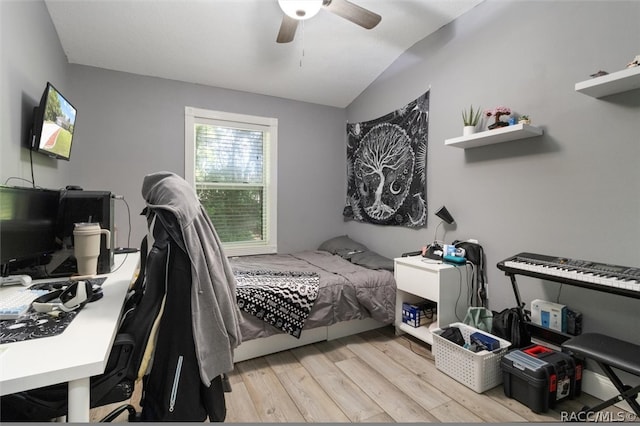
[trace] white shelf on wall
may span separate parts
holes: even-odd
[[[581,93],[597,98],[640,88],[640,66],[636,66],[602,76],[593,78],[585,81],[579,82],[575,84],[575,90]]]
[[[516,124],[492,130],[485,131],[466,136],[448,139],[445,140],[445,145],[460,148],[471,148],[521,139],[538,136],[543,134],[543,130],[534,126],[526,124]]]

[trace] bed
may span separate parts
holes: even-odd
[[[395,317],[395,306],[396,288],[393,273],[393,261],[374,252],[344,235],[326,241],[316,249],[296,253],[231,257],[229,261],[239,281],[239,288],[243,287],[246,277],[267,272],[271,274],[290,274],[316,280],[317,291],[301,331],[295,333],[286,331],[262,318],[243,310],[241,328],[243,343],[234,351],[234,361],[237,362],[320,341],[333,339],[392,324]]]

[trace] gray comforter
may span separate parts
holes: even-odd
[[[240,271],[263,270],[314,272],[320,276],[319,294],[303,329],[307,329],[331,325],[346,320],[372,318],[388,325],[394,321],[396,287],[393,274],[386,270],[372,270],[353,264],[337,255],[333,255],[324,251],[307,251],[292,254],[264,255],[233,257],[229,259],[233,269]],[[242,313],[244,320],[240,325],[243,341],[274,335],[283,332],[250,314]]]

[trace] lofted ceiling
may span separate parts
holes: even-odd
[[[475,6],[483,0],[350,0],[356,4],[382,16],[381,22],[373,29],[367,30],[323,9],[314,17],[300,23],[293,41],[289,43],[275,43],[283,14],[276,0],[44,0],[64,50],[70,63],[255,93],[337,107],[346,107],[396,59],[406,50],[417,42]]]

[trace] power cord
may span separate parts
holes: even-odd
[[[560,298],[562,291],[563,287],[563,283],[560,283],[559,289],[558,292],[556,299],[556,303],[558,303],[559,305]]]
[[[424,314],[425,318],[430,319],[432,320],[437,313],[437,304],[434,302],[430,302],[428,301],[421,305],[421,312]]]
[[[462,321],[458,315],[457,309],[462,295],[462,277],[463,279],[462,273],[459,266],[454,266],[454,267],[459,274],[459,285],[458,294],[454,307],[454,312],[456,317],[459,322],[463,322]]]
[[[124,258],[120,264],[111,271],[111,273],[113,273],[117,271],[123,266],[127,259],[129,255],[129,253],[126,253]]]
[[[31,181],[34,188],[36,187],[35,182],[34,174],[33,159],[33,150],[31,149],[29,149],[30,157],[30,161],[31,177]]]
[[[30,169],[31,175],[31,181],[28,181],[30,180],[19,177],[10,177],[6,179],[5,184],[6,185],[10,180],[15,179],[21,180],[31,184],[33,188],[37,188],[35,182],[34,174],[33,157],[33,150],[29,148]]]
[[[19,177],[9,177],[5,180],[4,185],[7,185],[9,182],[10,181],[14,179],[16,180],[20,180],[28,183],[34,187],[35,189],[35,184],[34,186],[33,181]]]
[[[114,199],[122,201],[125,205],[127,210],[128,224],[127,245],[127,247],[131,247],[131,231],[132,233],[131,217],[130,208],[124,196],[120,195],[113,195]]]

